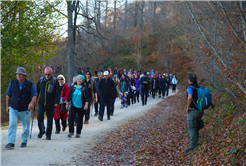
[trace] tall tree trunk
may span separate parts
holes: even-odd
[[[74,74],[75,69],[75,65],[74,62],[75,58],[74,54],[75,48],[73,34],[73,14],[72,3],[71,1],[67,1],[67,5],[68,21],[68,84],[71,84],[73,82],[72,78]]]
[[[152,22],[153,26],[153,36],[156,31],[156,26],[155,28],[156,20],[156,13],[155,15],[156,7],[156,1],[154,1],[153,14],[153,24]]]
[[[125,2],[125,20],[124,33],[126,36],[127,24],[127,0]]]
[[[142,32],[143,28],[143,11],[144,5],[144,1],[141,1],[140,4],[140,34]]]
[[[138,10],[138,3],[139,2],[135,1],[135,10],[134,23],[134,27],[138,26],[137,25],[137,20],[138,20],[137,16]]]
[[[106,0],[106,4],[105,17],[105,27],[107,30],[108,26],[108,0]]]
[[[98,1],[98,7],[97,20],[97,26],[99,32],[100,30],[100,13],[101,15],[100,10],[100,5],[101,1]]]
[[[86,23],[87,29],[86,29],[88,33],[89,31],[90,24],[89,17],[89,13],[88,0],[86,2],[86,15],[87,19]]]
[[[114,14],[113,27],[115,33],[116,20],[116,0],[114,0]]]

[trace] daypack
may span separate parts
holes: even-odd
[[[198,95],[198,99],[197,101],[193,101],[192,99],[192,101],[195,105],[200,111],[200,112],[207,109],[211,106],[212,100],[212,98],[211,91],[207,88],[200,86],[198,87],[200,88],[197,88],[193,86],[188,86],[190,87],[197,90]]]

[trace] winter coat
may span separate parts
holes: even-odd
[[[136,92],[140,92],[140,87],[141,83],[140,85],[140,79],[138,78],[134,80],[135,82]]]
[[[164,80],[162,77],[161,82],[160,88],[161,87],[162,88],[166,88],[167,87],[167,83],[165,78]]]
[[[119,85],[119,89],[121,93],[125,93],[123,92],[121,92],[121,87],[123,82],[125,82],[125,88],[124,88],[126,93],[127,90],[128,92],[129,85],[129,81],[128,83],[127,79],[123,79],[125,80],[121,79]]]
[[[159,83],[157,78],[153,78],[152,81],[151,86],[152,84],[152,89],[159,89]]]

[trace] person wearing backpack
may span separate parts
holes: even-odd
[[[34,106],[37,98],[37,92],[33,83],[29,80],[25,78],[27,74],[26,73],[26,69],[22,67],[18,67],[17,70],[16,75],[17,79],[12,80],[9,84],[8,90],[6,94],[6,111],[9,115],[9,119],[8,140],[8,144],[4,147],[6,148],[13,149],[15,145],[16,134],[19,118],[21,122],[23,127],[23,129],[21,139],[21,147],[26,147],[29,134],[31,111],[32,110]]]
[[[77,113],[77,119],[76,138],[80,138],[81,133],[83,126],[83,117],[89,107],[90,98],[88,89],[85,84],[85,79],[83,75],[79,75],[76,77],[77,83],[75,86],[71,87],[67,100],[66,105],[66,109],[69,109],[69,133],[66,137],[71,138],[74,134],[74,123],[76,115]],[[72,102],[70,110],[69,107],[69,102]]]
[[[203,122],[201,118],[202,118],[203,114],[203,110],[207,109],[211,106],[212,110],[215,106],[212,102],[212,98],[211,93],[208,89],[198,85],[197,80],[197,76],[194,74],[189,74],[188,82],[189,86],[187,89],[187,98],[188,96],[187,102],[187,106],[186,110],[187,114],[187,121],[190,138],[190,145],[191,147],[186,150],[187,153],[192,150],[196,148],[199,144],[198,140],[199,138],[199,130],[203,128]]]

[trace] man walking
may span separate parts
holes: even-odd
[[[110,104],[111,100],[114,86],[114,83],[112,79],[110,78],[109,77],[109,73],[108,71],[104,71],[104,79],[101,80],[99,86],[99,90],[101,91],[101,95],[102,93],[100,100],[101,98],[101,104],[100,108],[101,106],[100,114],[98,118],[101,121],[103,121],[104,112],[105,108],[105,103],[107,106],[107,114],[108,118],[106,119],[110,120],[110,113],[111,115]]]
[[[102,80],[102,72],[98,72],[98,78],[95,79],[95,84],[96,90],[98,101],[94,103],[96,104],[94,105],[95,107],[95,116],[99,115],[98,114],[98,111],[100,114],[100,111],[101,107],[100,109],[101,105],[102,104],[100,104],[101,100],[100,97],[101,99],[101,92],[99,88],[100,81]],[[99,107],[99,103],[100,105],[100,107]],[[99,109],[99,111],[97,110]]]
[[[13,149],[15,145],[15,141],[17,129],[19,118],[21,122],[23,127],[22,136],[22,140],[21,147],[26,147],[29,134],[31,112],[31,110],[34,106],[38,95],[34,85],[31,81],[25,78],[27,74],[26,73],[26,69],[22,67],[18,67],[17,69],[16,76],[17,74],[17,79],[12,80],[9,84],[8,90],[6,94],[6,112],[9,113],[9,121],[8,140],[8,144],[4,147],[8,148]]]
[[[147,104],[147,100],[150,83],[150,80],[147,76],[147,72],[144,72],[144,74],[140,80],[141,87],[141,91],[142,105],[143,106]]]
[[[60,92],[58,80],[54,77],[52,75],[52,68],[50,67],[46,67],[44,71],[45,75],[45,76],[40,78],[37,84],[37,89],[38,95],[40,94],[39,100],[38,111],[38,118],[37,116],[39,131],[38,138],[42,138],[43,134],[47,133],[46,134],[46,140],[50,140],[51,138],[52,131],[53,125],[53,119],[55,106],[59,106],[60,96]],[[45,132],[44,117],[44,113],[46,110],[47,120],[47,128]]]

